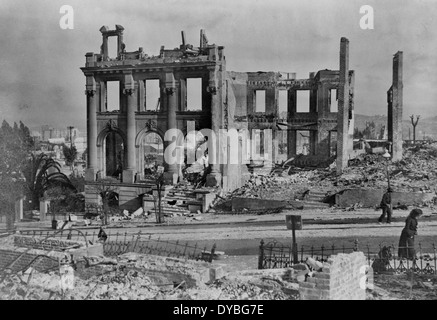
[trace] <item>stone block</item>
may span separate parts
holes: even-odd
[[[312,277],[308,277],[307,280],[308,283],[316,283],[316,278]]]
[[[87,168],[86,170],[85,168],[85,180],[88,181],[96,181],[96,170],[91,168]]]
[[[299,288],[314,288],[316,287],[316,283],[308,282],[303,282],[299,284]]]
[[[328,273],[320,272],[318,272],[314,274],[314,277],[320,279],[331,279],[331,275]]]
[[[221,266],[214,266],[209,269],[209,273],[210,277],[209,278],[209,282],[212,282],[223,277],[224,277],[225,273],[223,267]]]
[[[317,286],[323,285],[325,286],[329,286],[330,284],[330,280],[328,279],[326,279],[312,278],[315,279],[315,284],[316,282]]]
[[[322,270],[323,273],[330,273],[331,272],[331,268],[329,267],[323,267]]]
[[[308,257],[306,261],[306,264],[310,266],[312,268],[317,271],[321,270],[323,267],[323,263],[320,262],[310,257]]]
[[[135,172],[132,170],[123,170],[122,177],[122,182],[125,183],[134,183],[135,177]]]

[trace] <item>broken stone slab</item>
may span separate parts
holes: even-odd
[[[215,281],[224,277],[225,275],[224,269],[224,265],[214,265],[209,268],[209,283],[211,283]]]
[[[306,264],[312,268],[312,269],[316,271],[320,271],[323,267],[323,263],[320,262],[310,257],[309,256],[306,260]]]
[[[134,262],[138,260],[139,258],[138,254],[137,253],[129,252],[118,256],[118,262],[123,262],[125,261],[130,262]]]
[[[100,265],[117,265],[118,263],[117,259],[115,258],[108,257],[102,256],[94,256],[86,257],[84,256],[83,258],[87,263],[89,266]]]
[[[303,263],[299,264],[297,264],[290,267],[292,270],[292,278],[298,280],[296,281],[301,282],[305,281],[306,278],[310,271],[307,265]]]
[[[141,216],[144,212],[143,208],[141,207],[139,208],[135,211],[132,213],[132,216],[136,217]]]

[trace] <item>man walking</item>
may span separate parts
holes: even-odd
[[[391,196],[393,191],[391,187],[388,187],[387,191],[383,196],[381,201],[380,206],[382,210],[382,213],[378,220],[378,221],[381,225],[383,221],[386,215],[387,215],[387,220],[385,221],[389,224],[391,223],[392,211],[392,201]]]

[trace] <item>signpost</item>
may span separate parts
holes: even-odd
[[[292,231],[292,243],[293,259],[295,264],[299,263],[298,262],[298,252],[296,239],[295,230],[302,230],[302,219],[300,215],[286,215],[286,223],[287,229],[291,229]]]

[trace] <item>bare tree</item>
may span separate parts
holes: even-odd
[[[413,143],[415,142],[416,138],[416,127],[420,118],[420,115],[417,115],[416,118],[415,122],[414,120],[414,115],[411,115],[410,118],[411,118],[411,122],[413,127]]]

